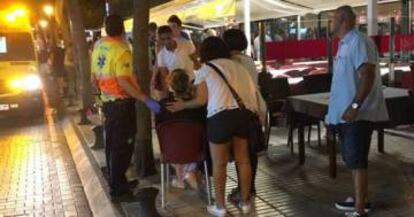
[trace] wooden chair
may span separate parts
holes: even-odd
[[[317,74],[304,76],[301,85],[302,91],[299,91],[303,94],[308,94],[328,92],[330,91],[332,79],[332,74],[325,73],[327,74]],[[321,131],[320,120],[315,118],[301,115],[297,114],[293,114],[296,115],[291,117],[293,120],[290,121],[291,123],[300,122],[304,123],[308,128],[308,145],[310,145],[312,128],[313,125],[316,125],[318,130],[318,146],[321,146]],[[293,140],[288,140],[292,143],[293,143]],[[294,137],[291,134],[290,137]],[[292,131],[288,133],[293,133]]]
[[[319,120],[310,119],[307,117],[299,116],[291,111],[287,102],[287,98],[291,95],[290,90],[290,86],[287,78],[273,78],[265,80],[261,85],[263,96],[267,104],[268,108],[268,112],[265,129],[266,141],[267,146],[270,139],[270,134],[272,126],[278,126],[279,121],[284,119],[287,120],[289,131],[288,135],[287,144],[291,149],[292,154],[294,150],[294,144],[293,135],[294,131],[297,127],[296,123],[300,122],[305,124],[305,126],[313,125],[319,123]],[[308,144],[310,141],[310,130],[309,132],[308,139]]]
[[[331,87],[332,78],[332,74],[331,73],[328,73],[324,74],[320,74],[308,75],[303,77],[304,80],[303,80],[305,88],[307,94],[318,93],[329,92]]]
[[[270,139],[271,126],[277,126],[278,122],[281,118],[285,118],[287,114],[284,110],[286,106],[287,98],[290,94],[288,79],[286,78],[269,78],[266,80],[262,80],[261,86],[262,94],[267,104],[268,108],[268,112],[265,129],[266,141],[267,146]]]
[[[306,94],[310,94],[328,92],[330,91],[332,80],[332,74],[330,73],[326,73],[324,74],[314,74],[306,76],[304,76],[303,84],[304,84]],[[320,147],[321,143],[321,127],[319,121],[321,120],[316,120],[314,119],[315,124],[317,125],[318,135],[318,144]],[[309,126],[308,131],[308,144],[310,144],[310,138],[311,126]]]
[[[262,96],[265,97],[267,94],[267,85],[269,80],[272,79],[272,75],[270,73],[264,72],[262,72],[258,74],[258,82]]]

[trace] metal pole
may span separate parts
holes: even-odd
[[[410,21],[411,23],[410,16],[410,0],[402,0],[401,3],[401,33],[404,34],[409,34],[410,32]],[[409,58],[409,52],[405,50],[401,49],[400,54],[400,60],[406,62],[408,62]],[[409,43],[404,40],[401,41],[401,42],[403,46],[407,43]]]
[[[389,61],[389,71],[388,84],[389,86],[393,86],[394,85],[395,77],[394,69],[395,65],[395,19],[393,16],[390,21],[390,30],[389,49],[390,56]]]
[[[368,9],[367,15],[368,17],[367,21],[368,25],[368,35],[370,36],[377,35],[378,33],[378,19],[377,21],[378,13],[378,4],[377,0],[368,0],[368,5],[367,9]]]
[[[412,1],[409,1],[408,4],[408,33],[412,33],[412,21],[411,23],[412,17]]]
[[[322,37],[322,14],[320,11],[317,16],[318,21],[317,24],[317,31],[318,29],[317,33],[317,37],[318,39]]]
[[[402,0],[401,3],[401,33],[409,33],[410,22],[409,17],[410,12],[409,9],[410,9],[409,4],[410,1],[408,0]]]
[[[328,63],[328,67],[329,73],[333,73],[333,56],[332,43],[333,39],[332,41],[331,26],[331,20],[329,20],[328,23],[326,36],[327,40],[327,47]]]
[[[244,31],[248,42],[248,46],[246,52],[247,55],[251,56],[252,51],[251,40],[251,11],[250,0],[243,0],[244,12]]]
[[[260,58],[262,66],[262,70],[261,71],[262,73],[266,73],[267,72],[266,67],[266,44],[265,25],[265,21],[261,21],[260,23],[259,21],[260,39]]]
[[[114,12],[112,10],[114,9],[110,6],[112,5],[111,2],[113,0],[105,0],[105,10],[106,16],[108,16]]]
[[[300,33],[301,29],[301,17],[299,14],[297,17],[297,39],[300,40],[301,38],[301,31]]]

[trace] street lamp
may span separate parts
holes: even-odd
[[[47,4],[43,6],[43,11],[46,15],[48,19],[48,25],[43,25],[46,26],[50,26],[49,29],[49,30],[51,34],[51,42],[52,48],[55,48],[56,44],[56,38],[55,21],[53,16],[54,14],[54,9],[53,5],[49,4]]]
[[[44,13],[48,16],[52,16],[54,14],[54,10],[53,6],[49,5],[45,5],[43,8]]]

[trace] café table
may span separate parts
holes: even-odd
[[[384,128],[389,128],[401,125],[414,124],[414,108],[410,99],[408,90],[400,88],[386,87],[384,85],[383,89],[384,97],[386,101],[387,108],[390,118],[390,120],[386,122],[378,122],[374,123],[374,127],[378,134],[378,150],[380,153],[384,153]],[[302,115],[309,116],[324,120],[326,114],[328,109],[329,97],[329,92],[324,93],[308,94],[292,96],[288,98],[289,105],[292,111],[292,115]],[[329,155],[329,172],[331,178],[335,178],[337,174],[336,169],[336,134],[333,127],[327,127],[327,143]],[[299,121],[295,123],[298,128],[299,162],[302,166],[305,162],[304,125]]]

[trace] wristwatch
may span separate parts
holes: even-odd
[[[359,109],[360,108],[360,104],[356,102],[354,102],[351,104],[351,108],[355,110]]]

